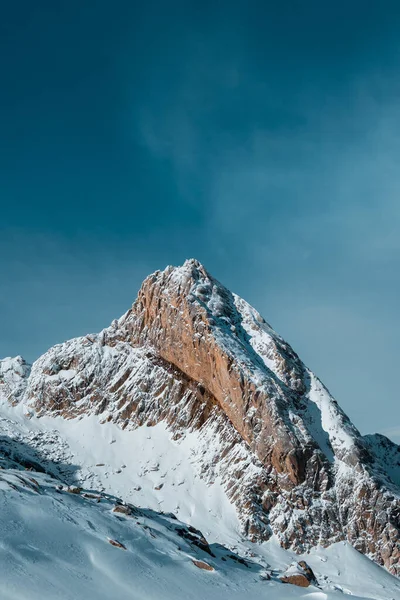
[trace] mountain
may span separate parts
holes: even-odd
[[[21,357],[0,361],[0,399],[2,403],[2,431],[15,443],[25,446],[19,454],[56,478],[112,494],[134,504],[171,511],[182,520],[216,534],[222,544],[276,541],[290,553],[306,553],[347,543],[398,577],[400,573],[400,448],[382,435],[362,436],[314,374],[302,362],[294,351],[249,304],[223,287],[194,259],[178,268],[169,267],[146,278],[131,309],[99,334],[91,334],[54,346],[29,368]],[[10,456],[10,442],[3,447]]]

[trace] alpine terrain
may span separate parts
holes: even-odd
[[[191,259],[182,265],[155,272],[145,280],[132,307],[103,331],[55,345],[30,367],[21,357],[0,360],[0,599],[127,599],[269,599],[304,598],[319,600],[343,598],[343,592],[357,598],[400,599],[400,448],[381,434],[362,436],[324,386],[257,311],[214,279],[198,261]]]

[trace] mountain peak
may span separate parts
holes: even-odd
[[[182,265],[176,266],[169,265],[162,271],[157,271],[145,279],[144,286],[148,283],[160,278],[165,286],[178,285],[184,285],[190,282],[194,283],[199,281],[201,279],[211,279],[211,277],[203,265],[196,259],[191,258],[186,260]]]
[[[203,265],[197,259],[193,258],[189,258],[188,260],[187,258],[181,268],[188,268],[192,269],[193,268],[199,270],[205,270]]]
[[[245,535],[255,541],[266,540],[274,533],[283,546],[299,551],[347,539],[360,551],[371,556],[394,573],[399,574],[400,492],[382,458],[382,446],[364,439],[315,375],[304,365],[296,353],[268,324],[255,309],[215,280],[197,260],[191,258],[181,266],[158,271],[145,280],[131,309],[122,317],[98,335],[86,336],[55,346],[34,363],[23,399],[36,414],[72,417],[94,414],[128,429],[165,423],[176,440],[196,432],[197,445],[193,450],[201,465],[202,476],[209,482],[218,478],[237,510]]]

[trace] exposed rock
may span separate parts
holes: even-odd
[[[297,574],[291,574],[281,577],[281,582],[286,583],[294,585],[301,587],[309,587],[310,583],[306,576],[304,574],[300,573],[295,573]]]
[[[200,569],[206,570],[209,571],[214,571],[214,569],[212,566],[205,562],[200,560],[192,560],[193,564]]]
[[[114,546],[122,549],[126,550],[126,549],[125,545],[118,541],[119,540],[108,539],[109,543]]]
[[[247,564],[246,560],[241,557],[236,555],[231,554],[227,556],[229,558],[240,564],[248,568],[248,564]]]
[[[180,527],[176,528],[176,532],[177,532],[179,536],[187,540],[192,544],[196,546],[205,552],[212,556],[216,556],[212,552],[207,541],[203,535],[200,531],[191,526],[186,527],[188,528]]]
[[[10,358],[10,357],[0,360],[0,400],[4,399],[12,404],[16,404],[20,402],[26,390],[27,382],[31,367],[25,361],[20,355],[14,358]]]
[[[119,504],[114,507],[112,512],[117,513],[123,514],[127,516],[133,516],[134,514],[134,512],[131,507],[126,505]]]
[[[87,493],[83,493],[82,496],[86,498],[91,499],[97,500],[97,502],[100,502],[101,500],[101,496],[95,494]]]
[[[310,566],[304,561],[299,561],[298,564],[299,566],[303,571],[306,576],[310,582],[317,583],[317,581],[314,573]]]
[[[318,584],[314,574],[312,570],[305,561],[301,561],[291,565],[280,579],[283,583],[287,583],[302,587],[307,587],[311,584]]]

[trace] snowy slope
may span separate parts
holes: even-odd
[[[357,598],[392,599],[400,596],[400,582],[345,543],[314,551],[304,557],[317,575],[319,587],[300,588],[280,583],[279,577],[290,563],[300,557],[281,548],[274,539],[259,546],[245,541],[239,533],[237,519],[220,488],[205,500],[211,512],[191,511],[189,507],[192,501],[200,508],[199,498],[205,487],[201,480],[191,481],[191,490],[199,496],[188,499],[184,484],[167,493],[161,489],[163,497],[157,501],[151,486],[158,481],[158,471],[149,470],[146,482],[150,503],[158,504],[158,510],[133,508],[130,515],[114,511],[121,501],[113,495],[86,485],[80,494],[69,493],[67,484],[44,473],[25,470],[18,461],[36,459],[47,469],[67,473],[71,481],[90,480],[102,480],[106,489],[115,485],[108,475],[122,467],[127,448],[138,446],[144,455],[138,463],[138,472],[150,458],[160,458],[163,452],[172,450],[173,442],[160,430],[149,439],[143,437],[142,431],[126,432],[112,424],[102,425],[94,418],[84,418],[63,431],[52,431],[48,425],[62,425],[62,420],[27,419],[17,414],[15,423],[9,419],[10,407],[2,407],[1,434],[14,447],[13,458],[0,453],[0,562],[2,569],[0,580],[0,597],[5,600],[51,600],[58,598],[63,600],[198,599],[206,597],[211,599],[254,598],[329,600],[343,597],[343,592]],[[213,556],[179,534],[178,529],[188,531],[187,526],[168,513],[167,506],[171,501],[182,504],[196,527],[201,523],[209,528],[207,538]],[[120,488],[128,497],[135,476],[124,467],[118,475]],[[184,452],[179,454],[183,473],[195,479],[189,459]],[[62,460],[77,462],[78,454],[83,467],[73,473]],[[199,569],[192,560],[206,562],[214,571]],[[94,460],[106,460],[102,469],[93,464]],[[114,546],[109,540],[121,543],[126,549]],[[146,478],[142,475],[137,478],[142,484]],[[48,446],[55,446],[50,454]],[[176,457],[171,456],[172,466]]]
[[[375,468],[381,472],[389,476],[393,483],[400,487],[400,446],[394,443],[384,435],[381,434],[365,435],[364,439],[374,459]]]

